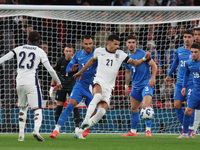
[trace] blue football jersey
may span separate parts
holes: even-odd
[[[89,85],[92,84],[93,78],[96,72],[97,64],[97,62],[94,64],[83,73],[82,76],[81,80],[76,82],[76,84],[79,84],[84,87],[89,88]],[[95,48],[92,53],[88,54],[85,53],[83,48],[83,50],[79,51],[74,54],[74,56],[70,62],[72,64],[76,64],[78,63],[80,67],[79,69],[80,71],[83,67],[87,62],[87,61],[93,57],[94,52]]]
[[[171,76],[174,71],[176,70],[177,66],[179,66],[177,76],[177,83],[181,83],[183,82],[183,78],[185,70],[185,64],[188,59],[191,58],[191,52],[190,50],[186,50],[183,45],[181,48],[180,46],[177,50],[177,51],[174,62],[171,69],[170,70],[168,74],[168,76]],[[188,84],[192,84],[192,78],[193,78],[191,74],[190,75],[190,76]]]
[[[199,90],[200,90],[200,60],[196,62],[193,61],[191,57],[188,61],[187,59],[185,66],[186,66],[185,74],[184,78],[183,87],[186,87],[186,85],[188,83],[184,83],[188,81],[185,81],[189,79],[185,79],[189,77],[190,79],[189,75],[192,75],[193,77],[193,82],[194,86],[193,87]]]
[[[147,85],[151,77],[151,76],[148,63],[144,62],[144,63],[137,67],[131,65],[126,63],[124,63],[125,65],[125,69],[130,69],[132,75],[131,79],[132,77],[132,87],[135,88],[141,87]],[[127,54],[129,57],[135,60],[138,60],[144,57],[146,52],[140,49],[136,49],[136,52],[134,54],[130,55],[129,56],[129,51]]]

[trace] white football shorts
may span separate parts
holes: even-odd
[[[22,108],[28,106],[32,108],[30,109],[42,108],[42,97],[40,87],[37,85],[17,85],[17,91],[19,100],[18,104],[20,109],[21,106]]]
[[[101,86],[102,92],[102,100],[106,102],[108,105],[109,107],[110,105],[110,101],[112,93],[112,89],[107,86],[106,85],[102,80],[96,77],[95,77],[93,81],[94,84],[99,84]]]

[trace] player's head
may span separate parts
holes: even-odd
[[[67,44],[65,47],[63,53],[64,51],[65,59],[67,60],[71,60],[73,56],[74,52],[74,49],[72,45],[71,44]]]
[[[89,35],[85,35],[83,38],[82,42],[82,46],[84,50],[85,53],[89,53],[88,54],[93,52],[93,41],[91,36]]]
[[[198,26],[199,27],[195,27],[194,30],[194,38],[195,42],[200,44],[200,27]]]
[[[189,45],[189,48],[192,44],[194,40],[194,34],[192,30],[186,30],[183,35],[183,38],[184,44],[187,48]]]
[[[32,31],[32,33],[31,31],[28,37],[29,44],[30,43],[34,44],[39,45],[41,36],[40,35],[37,31]]]
[[[117,52],[116,51],[119,47],[120,41],[119,37],[115,34],[113,34],[108,37],[107,48],[109,52],[113,53]]]
[[[126,47],[127,45],[128,49],[130,52],[134,52],[136,49],[137,42],[137,38],[135,36],[131,35],[130,34],[127,38],[126,43]]]
[[[191,46],[191,54],[193,61],[198,61],[200,58],[200,44],[196,43],[193,43]]]

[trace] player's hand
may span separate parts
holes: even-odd
[[[147,59],[150,59],[151,57],[151,53],[150,52],[146,52],[145,56],[143,56]]]
[[[49,95],[51,99],[54,98],[54,87],[51,86],[49,91]]]
[[[60,84],[58,85],[57,83],[56,88],[57,90],[61,90],[62,89],[62,85]]]
[[[171,77],[169,76],[168,75],[165,79],[165,84],[169,84],[171,80]]]
[[[127,88],[125,88],[125,96],[127,96],[128,98],[129,94],[129,89]]]
[[[82,73],[78,72],[72,76],[74,77],[76,81],[80,81],[82,77]]]
[[[148,83],[150,87],[153,87],[155,84],[155,78],[150,78],[149,83]]]
[[[186,96],[186,88],[184,88],[181,90],[181,94],[184,96]]]
[[[81,67],[77,64],[74,64],[70,70],[70,72],[72,72],[76,71]]]

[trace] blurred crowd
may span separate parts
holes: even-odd
[[[17,4],[36,5],[82,5],[86,6],[90,5],[105,6],[200,6],[200,1],[198,0],[69,0],[71,1],[67,0],[31,0],[0,0],[0,4]]]

